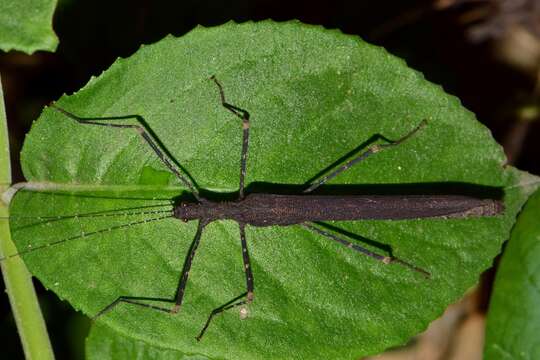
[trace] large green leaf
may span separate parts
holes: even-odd
[[[534,359],[540,357],[540,310],[538,306],[540,302],[540,266],[538,261],[540,254],[540,225],[538,220],[540,216],[540,191],[537,191],[528,201],[516,224],[502,260],[498,271],[488,317],[486,338],[485,355],[487,359]]]
[[[470,287],[498,252],[525,197],[518,172],[504,168],[504,155],[487,130],[455,99],[383,50],[336,31],[294,23],[266,23],[229,24],[211,29],[199,28],[180,39],[169,37],[154,45],[143,47],[129,59],[121,59],[77,94],[60,99],[59,105],[83,117],[139,115],[202,188],[224,193],[237,190],[241,141],[241,122],[220,105],[217,89],[209,77],[215,74],[222,83],[229,101],[250,111],[252,120],[247,182],[271,189],[269,183],[303,184],[377,133],[396,140],[427,117],[429,124],[408,142],[373,156],[333,180],[332,184],[364,185],[363,190],[393,191],[446,189],[442,183],[465,183],[459,188],[478,192],[474,185],[505,190],[505,215],[489,218],[341,222],[333,225],[391,247],[394,255],[428,270],[433,276],[429,280],[405,268],[380,263],[297,226],[246,229],[255,280],[255,297],[248,319],[240,321],[238,311],[229,311],[216,319],[200,344],[194,340],[211,310],[245,291],[238,226],[232,221],[213,222],[206,229],[192,269],[185,299],[180,313],[173,315],[123,304],[98,320],[123,336],[163,348],[220,359],[287,358],[358,358],[404,342],[422,330]],[[47,286],[86,314],[93,315],[121,295],[173,298],[183,262],[197,225],[172,219],[119,228],[112,227],[160,215],[150,214],[118,217],[82,218],[53,221],[20,219],[14,225],[19,248],[73,237],[78,238],[25,256],[31,270]],[[21,191],[15,198],[12,212],[26,216],[76,214],[160,204],[183,190],[134,131],[81,125],[48,107],[34,125],[22,152],[24,172],[35,191]],[[368,184],[394,184],[392,190]],[[80,234],[102,230],[99,234],[80,238]]]
[[[208,360],[208,358],[200,355],[185,355],[178,351],[169,349],[165,349],[149,345],[148,343],[122,335],[103,324],[97,324],[92,327],[89,337],[86,342],[86,355],[87,360],[128,359],[133,359],[137,358],[142,359],[171,360]]]
[[[7,51],[14,49],[30,53],[40,50],[54,51],[58,43],[58,40],[52,28],[52,19],[57,0],[2,0],[0,3],[0,49]]]

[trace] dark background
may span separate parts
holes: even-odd
[[[318,0],[292,1],[262,0],[144,1],[62,0],[54,15],[54,28],[61,43],[55,53],[36,52],[33,56],[16,52],[0,53],[0,73],[2,77],[10,137],[14,182],[25,181],[18,165],[18,156],[26,133],[45,105],[84,86],[91,76],[97,76],[119,57],[129,57],[143,44],[153,43],[171,33],[179,37],[198,25],[215,26],[232,20],[239,22],[269,20],[282,21],[297,19],[310,24],[318,24],[330,29],[337,28],[345,33],[358,35],[368,42],[385,47],[390,52],[405,59],[409,66],[424,73],[427,79],[444,87],[445,91],[460,98],[464,106],[476,114],[479,120],[491,129],[496,140],[504,146],[511,164],[535,174],[540,174],[540,121],[540,5],[537,1],[502,0],[372,1]],[[57,358],[62,359],[81,358],[88,321],[50,293],[44,291],[38,284],[40,298]],[[2,341],[2,357],[6,359],[23,358],[6,295],[0,299],[0,337]],[[483,276],[476,308],[482,313],[487,307],[494,269]]]

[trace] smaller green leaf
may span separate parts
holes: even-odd
[[[23,0],[9,1],[7,0],[0,3],[0,49],[7,51],[14,49],[28,53],[32,53],[38,50],[54,51],[58,43],[58,39],[52,28],[52,19],[54,11],[56,7],[56,0]]]
[[[186,355],[179,351],[152,346],[146,342],[140,341],[124,335],[101,323],[96,323],[91,329],[89,336],[86,341],[86,356],[87,360],[128,359],[148,359],[171,360],[208,360],[208,358],[200,355]]]
[[[537,191],[529,200],[518,219],[500,266],[497,276],[493,295],[488,316],[485,352],[485,359],[535,359],[540,358],[540,309],[540,264],[540,224],[538,220],[540,216],[540,191]]]

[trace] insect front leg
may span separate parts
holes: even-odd
[[[247,111],[229,103],[226,101],[223,89],[221,85],[218,81],[214,75],[210,79],[214,81],[218,88],[222,105],[224,107],[242,120],[243,136],[242,142],[241,159],[241,164],[239,186],[239,199],[244,199],[244,190],[245,184],[244,184],[246,173],[246,168],[248,149],[249,142],[250,116]]]
[[[54,109],[80,124],[87,125],[101,126],[120,129],[135,129],[144,141],[158,157],[161,161],[191,192],[196,199],[200,202],[201,199],[197,188],[193,181],[187,176],[181,173],[179,164],[175,166],[175,162],[165,149],[160,149],[159,141],[158,141],[141,125],[112,123],[102,122],[108,120],[120,120],[135,119],[140,123],[145,123],[141,116],[137,115],[118,116],[112,117],[88,118],[80,117],[52,103],[50,106]]]
[[[94,320],[110,311],[121,303],[126,303],[164,312],[171,313],[177,313],[181,307],[189,274],[194,256],[199,245],[204,228],[208,223],[208,221],[202,218],[199,222],[196,234],[188,252],[188,255],[185,260],[178,287],[174,299],[168,299],[148,297],[130,296],[121,296],[96,314],[93,318]],[[149,301],[152,302],[167,302],[175,305],[171,307],[164,307],[146,303]]]
[[[247,291],[241,295],[231,300],[212,311],[198,336],[196,337],[197,341],[200,341],[210,324],[210,323],[215,316],[229,309],[240,306],[249,304],[253,301],[254,295],[254,290],[253,277],[245,233],[245,223],[239,223],[241,244],[244,270],[246,279],[246,285]],[[247,315],[247,309],[242,309],[241,314],[241,318],[245,318]]]
[[[313,191],[330,180],[336,177],[340,174],[344,172],[356,164],[364,160],[373,154],[377,153],[387,148],[393,147],[398,145],[410,138],[427,124],[427,120],[423,120],[418,126],[408,133],[397,140],[393,141],[386,144],[378,144],[370,146],[368,149],[327,175],[318,180],[311,183],[309,187],[302,192],[308,193]]]

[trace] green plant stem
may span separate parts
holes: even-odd
[[[9,298],[26,358],[31,359],[54,359],[52,348],[34,288],[32,282],[31,276],[20,257],[12,257],[0,263],[7,293]],[[11,184],[9,142],[2,90],[0,85],[0,194],[4,194]],[[0,257],[16,253],[16,248],[11,239],[8,220],[0,220]],[[0,218],[6,219],[9,215],[8,204],[0,199]]]

